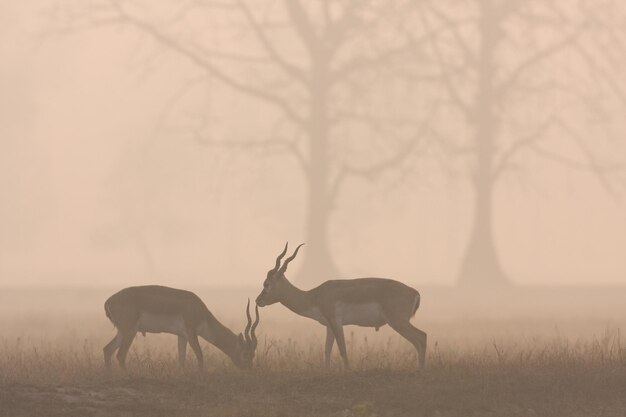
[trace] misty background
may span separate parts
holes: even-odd
[[[310,1],[241,1],[205,2],[1,0],[0,13],[0,286],[125,286],[151,282],[175,286],[259,286],[286,241],[307,244],[288,275],[306,288],[337,277],[386,276],[413,285],[620,285],[626,283],[626,214],[624,207],[626,149],[624,5],[616,1]]]

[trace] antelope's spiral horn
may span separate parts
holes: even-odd
[[[288,242],[287,241],[284,249],[281,254],[277,257],[275,266],[273,270],[276,271],[279,269],[281,260],[285,255],[287,251],[288,246]]]
[[[303,243],[299,245],[291,256],[285,260],[280,270],[281,273],[284,273],[286,270],[288,265],[296,256],[300,248],[300,247],[304,245],[304,243]]]
[[[250,342],[250,338],[249,331],[251,327],[252,321],[249,309],[250,300],[248,299],[246,310],[247,322],[247,324],[244,331],[244,335],[245,341],[249,343]]]
[[[259,316],[259,312],[258,305],[255,305],[255,314],[256,316],[255,321],[251,327],[250,336],[253,348],[256,349],[257,345],[257,338],[255,332],[256,327],[258,326],[260,317]]]

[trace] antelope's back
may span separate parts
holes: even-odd
[[[379,303],[383,304],[388,300],[405,303],[410,305],[414,312],[419,305],[419,292],[403,283],[395,280],[384,278],[375,278],[370,278],[345,279],[337,280],[330,280],[311,290],[315,297],[320,298],[330,295],[334,302],[343,302],[359,304],[364,303]]]
[[[200,315],[210,314],[209,310],[200,298],[192,292],[163,286],[152,285],[125,288],[114,294],[106,300],[104,306],[107,317],[115,324],[120,315],[116,311],[123,310],[124,316],[130,316],[138,318],[142,312],[163,314],[182,315],[184,316],[189,314]]]

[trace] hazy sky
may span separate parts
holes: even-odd
[[[0,285],[118,285],[154,282],[181,285],[187,283],[213,285],[259,285],[285,240],[297,243],[303,239],[304,187],[293,163],[283,157],[239,156],[198,145],[192,140],[159,131],[157,121],[170,96],[180,88],[189,71],[185,65],[174,61],[145,74],[145,65],[134,58],[142,46],[141,38],[130,31],[107,29],[66,36],[39,38],[45,22],[37,12],[44,1],[19,2],[0,0],[0,222]],[[515,282],[527,284],[626,284],[626,217],[623,201],[612,199],[591,176],[548,165],[535,164],[529,180],[504,182],[498,190],[495,230],[504,265]],[[465,184],[434,174],[425,179],[413,178],[388,190],[388,184],[354,181],[342,197],[331,224],[331,247],[345,276],[390,276],[414,284],[452,284],[468,232],[472,201]],[[227,96],[219,106],[233,113],[234,105]],[[243,110],[241,131],[252,116]]]

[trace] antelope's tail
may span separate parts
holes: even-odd
[[[112,324],[116,327],[115,322],[114,322],[111,310],[111,308],[109,300],[107,300],[104,304],[104,308],[106,317],[110,320]]]
[[[418,308],[419,308],[420,304],[420,295],[418,291],[416,291],[416,293],[413,305],[411,317],[414,317]]]

